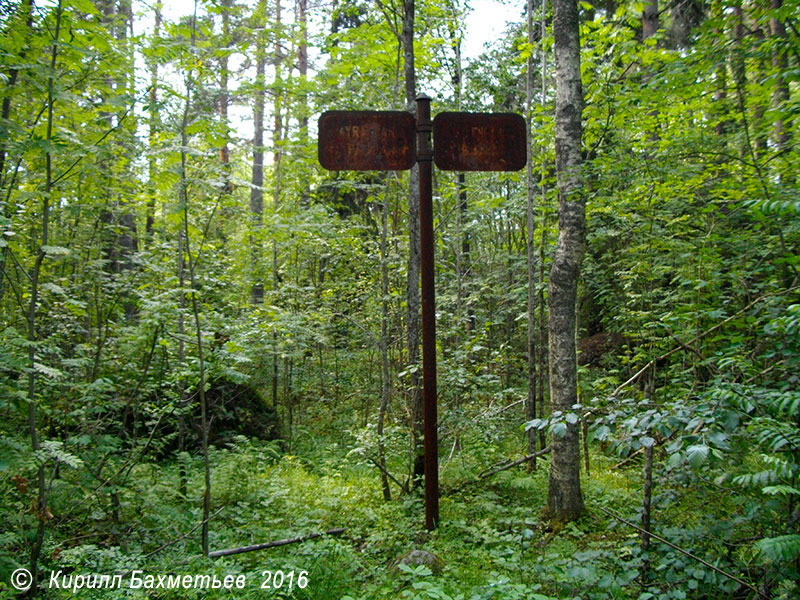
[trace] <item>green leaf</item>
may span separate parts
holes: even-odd
[[[53,379],[57,379],[63,377],[63,373],[57,369],[47,366],[41,363],[36,362],[34,365],[34,370],[48,377]]]
[[[527,431],[533,428],[539,429],[543,421],[542,419],[536,418],[525,423],[524,426],[524,431]]]
[[[782,494],[789,495],[800,495],[800,489],[787,485],[775,485],[773,486],[769,486],[762,488],[762,493],[769,495],[778,495]]]
[[[688,447],[686,451],[687,459],[692,468],[698,468],[706,462],[709,450],[707,446],[703,445],[693,445]]]
[[[600,425],[594,432],[594,439],[597,439],[599,441],[604,441],[607,439],[611,432],[610,428],[606,425]]]
[[[63,295],[67,292],[61,287],[56,284],[48,282],[41,285],[41,289],[48,291],[52,293]]]
[[[70,251],[67,247],[58,246],[45,245],[40,248],[42,252],[49,256],[65,255],[69,255]]]

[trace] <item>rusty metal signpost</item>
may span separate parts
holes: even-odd
[[[431,123],[430,112],[430,98],[423,94],[417,97],[417,120],[407,111],[332,111],[323,113],[319,120],[318,156],[321,165],[327,170],[407,170],[416,162],[419,167],[420,245],[422,313],[423,409],[426,530],[434,530],[439,520],[435,315],[433,211],[432,206],[432,164],[443,170],[468,171],[518,171],[526,165],[526,135],[524,119],[519,114],[447,112],[439,113]]]

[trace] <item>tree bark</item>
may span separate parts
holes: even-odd
[[[145,248],[151,243],[154,233],[157,190],[156,182],[157,174],[157,162],[155,150],[157,134],[159,127],[159,115],[157,102],[158,98],[158,59],[153,58],[150,67],[149,112],[149,146],[148,169],[148,197],[146,209],[145,236]],[[154,17],[155,21],[153,39],[158,40],[160,35],[162,2],[157,0],[154,5]]]
[[[264,121],[266,86],[265,82],[266,60],[266,35],[262,28],[266,28],[266,0],[260,0],[257,6],[255,14],[257,31],[255,52],[256,62],[254,109],[254,128],[250,204],[251,221],[252,229],[250,236],[252,281],[251,286],[251,302],[255,305],[263,303],[264,289],[260,265],[260,232],[263,215],[263,187],[264,179],[263,175],[264,161]]]
[[[229,62],[227,53],[223,52],[220,58],[219,70],[220,88],[218,99],[218,114],[225,132],[223,141],[219,151],[219,158],[222,169],[223,182],[223,193],[230,194],[233,190],[233,185],[231,179],[231,172],[228,129],[229,129],[228,111],[230,99],[229,94]],[[222,21],[221,42],[226,49],[231,42],[230,13],[232,9],[232,0],[222,0],[221,7],[221,17]]]
[[[412,366],[418,365],[419,359],[420,329],[420,250],[419,217],[419,179],[418,168],[416,164],[410,170],[408,203],[409,215],[409,248],[407,286],[407,363]],[[401,41],[403,49],[406,109],[415,114],[416,108],[416,88],[414,47],[415,0],[404,0]],[[417,369],[412,369],[410,376],[410,396],[409,400],[411,417],[413,470],[412,474],[413,486],[418,485],[424,475],[424,461],[422,446],[422,395],[420,389],[420,377]]]
[[[10,68],[7,77],[7,82],[3,94],[0,125],[0,134],[2,134],[0,141],[0,184],[5,183],[5,166],[7,137],[8,133],[5,123],[10,119],[11,112],[12,96],[20,71],[20,66],[15,65]],[[18,8],[19,13],[19,18],[23,20],[25,25],[25,36],[29,34],[33,25],[33,0],[25,0]],[[24,60],[27,53],[27,48],[23,48],[19,54],[20,62]]]
[[[548,219],[546,178],[547,164],[546,153],[542,151],[540,181],[541,224],[540,229],[541,234],[538,252],[538,270],[537,275],[539,316],[536,360],[537,380],[537,396],[536,400],[540,417],[545,414],[545,386],[547,355],[547,326],[545,308],[545,250],[548,243]],[[543,115],[546,107],[547,77],[547,57],[545,43],[547,19],[547,0],[542,0],[541,4],[540,27],[540,38],[542,62],[541,67],[541,88],[540,105]],[[539,432],[539,446],[543,449],[546,445],[546,431],[542,428]]]
[[[781,111],[785,111],[790,98],[789,85],[786,78],[788,67],[788,63],[785,46],[787,34],[784,22],[774,15],[769,19],[770,33],[773,38],[772,65],[775,76],[775,84],[772,94],[773,110],[777,111],[779,115],[775,118],[773,136],[778,152],[783,153],[791,147],[791,133]],[[783,182],[791,183],[795,178],[790,169],[782,171],[779,175]],[[782,8],[783,0],[770,0],[770,8],[777,12]]]
[[[62,21],[62,4],[60,0],[57,5],[50,64],[50,71],[47,81],[47,121],[45,161],[45,180],[41,214],[41,244],[38,249],[34,265],[29,275],[30,285],[30,300],[27,313],[28,337],[28,355],[29,363],[27,399],[28,407],[28,425],[33,453],[38,452],[40,445],[38,436],[36,390],[36,343],[38,339],[37,308],[39,297],[39,280],[49,240],[49,223],[53,185],[52,153],[50,149],[54,126],[54,107],[56,100],[55,85],[59,40]],[[36,596],[38,565],[44,540],[45,524],[52,516],[48,508],[48,487],[45,480],[44,464],[40,463],[37,470],[37,497],[33,506],[34,513],[38,521],[37,530],[31,546],[30,569],[32,576],[31,594]]]
[[[577,402],[577,363],[575,335],[577,286],[585,243],[585,200],[583,196],[581,141],[582,92],[580,74],[579,20],[576,0],[554,0],[553,28],[556,74],[556,123],[555,142],[559,208],[559,232],[549,282],[549,312],[550,385],[552,409],[567,414]],[[584,507],[580,484],[580,463],[579,428],[577,424],[568,424],[564,436],[553,435],[548,497],[548,512],[552,518],[562,521],[576,520],[582,514]]]
[[[391,180],[391,176],[387,174],[381,217],[380,255],[381,259],[381,334],[380,341],[381,363],[381,399],[379,409],[377,430],[378,440],[378,465],[381,472],[381,483],[383,496],[386,501],[392,500],[385,457],[384,430],[385,419],[390,397],[389,368],[388,339],[389,300],[388,250],[387,245],[389,192]]]
[[[534,20],[533,16],[534,0],[527,0],[527,38],[530,53],[526,65],[526,128],[527,150],[526,186],[527,196],[526,219],[527,281],[528,294],[527,301],[527,352],[528,386],[525,407],[525,420],[536,419],[536,325],[536,265],[534,235],[535,228],[534,213],[534,201],[536,193],[533,171],[532,134],[534,73],[533,68]],[[537,445],[537,428],[530,428],[527,433],[527,442],[528,454],[535,454]],[[531,469],[535,468],[537,459],[533,458],[529,464]]]
[[[654,35],[658,31],[659,23],[659,19],[658,0],[647,0],[642,13],[642,39],[645,40]]]
[[[652,479],[653,455],[653,445],[644,447],[645,459],[644,470],[642,520],[642,530],[640,534],[642,554],[647,554],[650,549],[651,515]],[[650,563],[649,556],[643,560],[641,568],[641,580],[643,585],[646,585]]]
[[[282,61],[281,50],[281,0],[276,0],[275,11],[275,38],[273,51],[275,68],[274,97],[273,154],[273,176],[274,180],[273,197],[273,212],[277,215],[280,208],[281,184],[281,155],[282,127],[283,129],[281,99],[282,95],[280,67]],[[278,367],[277,332],[273,331],[272,393],[273,407],[277,409],[278,399]],[[278,255],[277,240],[273,238],[272,249],[272,279],[273,293],[278,290],[280,283],[278,268]],[[293,408],[291,398],[286,398],[289,403],[290,416],[289,431],[291,436],[291,412]]]

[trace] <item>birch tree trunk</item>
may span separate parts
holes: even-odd
[[[559,231],[549,281],[549,334],[551,399],[553,411],[569,413],[577,402],[577,363],[575,333],[577,286],[585,243],[585,203],[583,188],[581,145],[582,133],[582,100],[578,11],[576,0],[553,0],[553,26],[556,80],[556,120],[555,143],[559,212]],[[580,459],[578,423],[568,424],[563,436],[553,435],[548,498],[548,512],[552,518],[562,521],[576,520],[584,510],[580,484]]]

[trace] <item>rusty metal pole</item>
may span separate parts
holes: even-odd
[[[421,267],[422,333],[424,460],[425,484],[425,525],[427,530],[432,531],[437,526],[439,518],[437,407],[434,265],[434,244],[432,194],[432,172],[433,154],[431,141],[432,125],[430,114],[431,98],[421,93],[416,99],[417,105],[417,158],[419,173],[420,255]]]

